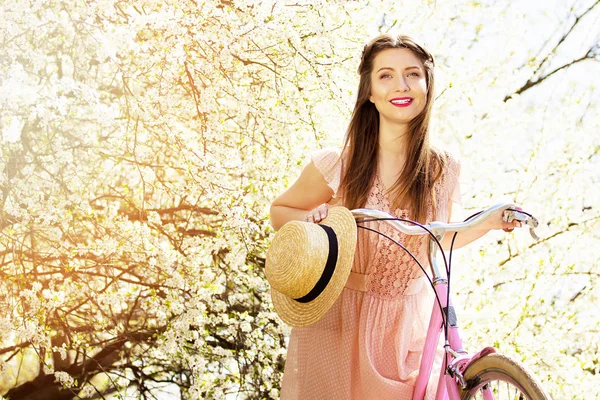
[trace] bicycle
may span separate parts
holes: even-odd
[[[538,220],[529,213],[516,209],[514,204],[502,203],[491,207],[484,211],[474,214],[461,223],[451,223],[433,222],[423,225],[411,220],[394,217],[382,211],[363,209],[351,210],[357,222],[357,226],[377,233],[391,240],[409,253],[426,275],[435,293],[436,302],[434,303],[421,362],[412,400],[423,400],[432,369],[437,345],[443,328],[445,338],[444,345],[444,361],[441,369],[436,392],[436,400],[456,400],[481,399],[486,400],[513,399],[543,400],[550,399],[540,384],[520,363],[500,354],[492,347],[486,347],[471,357],[464,349],[458,328],[456,314],[450,298],[452,250],[457,234],[472,228],[481,223],[496,213],[502,213],[505,221],[517,220],[529,227],[531,235],[535,240],[539,239],[533,230],[539,225]],[[429,235],[429,259],[432,276],[431,279],[418,259],[399,242],[378,231],[359,224],[372,221],[384,221],[397,230],[408,235]],[[455,232],[451,243],[448,260],[442,250],[446,276],[440,272],[437,255],[441,246],[440,242],[446,233]],[[497,397],[506,393],[508,397]]]

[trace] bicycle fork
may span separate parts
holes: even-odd
[[[444,319],[448,324],[448,339],[444,346],[445,351],[436,392],[435,400],[456,400],[460,399],[458,384],[463,385],[462,372],[458,365],[468,359],[462,345],[462,341],[458,330],[456,314],[448,295],[448,280],[441,275],[436,256],[438,252],[433,250],[436,245],[434,241],[430,240],[430,264],[432,272],[434,289],[440,304],[434,302],[418,377],[413,395],[413,400],[422,400],[425,396],[435,356],[443,326]],[[440,241],[443,237],[434,232]],[[443,316],[440,308],[444,311]]]
[[[464,379],[463,373],[471,362],[496,351],[493,347],[487,347],[471,357],[463,347],[457,323],[456,314],[450,300],[447,304],[447,279],[438,278],[434,283],[434,288],[444,311],[443,316],[437,303],[434,304],[422,360],[419,371],[419,376],[412,400],[420,400],[424,398],[435,355],[435,351],[438,346],[439,339],[443,326],[443,318],[446,318],[448,325],[448,340],[444,345],[444,359],[440,372],[436,393],[435,400],[459,400],[461,396],[461,391],[467,387],[467,383]],[[483,388],[482,393],[484,400],[495,400],[490,388]]]

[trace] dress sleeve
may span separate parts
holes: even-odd
[[[461,197],[460,179],[461,165],[460,161],[450,155],[449,159],[448,172],[449,172],[448,181],[448,188],[450,192],[450,200],[454,203],[458,204],[462,204]]]
[[[342,152],[337,148],[324,148],[311,154],[311,160],[317,169],[323,176],[328,185],[334,191],[333,198],[336,198],[341,181],[342,161],[340,156]]]

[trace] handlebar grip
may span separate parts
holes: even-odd
[[[517,210],[512,209],[508,209],[503,212],[503,217],[502,217],[505,222],[519,221],[529,226],[530,234],[534,240],[539,240],[538,236],[533,229],[539,227],[539,221],[533,215]]]

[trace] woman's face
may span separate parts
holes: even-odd
[[[427,89],[424,65],[410,49],[401,49],[387,49],[378,53],[375,57],[371,74],[371,95],[369,99],[376,107],[380,114],[380,118],[386,119],[392,123],[407,123],[421,113],[426,105]]]

